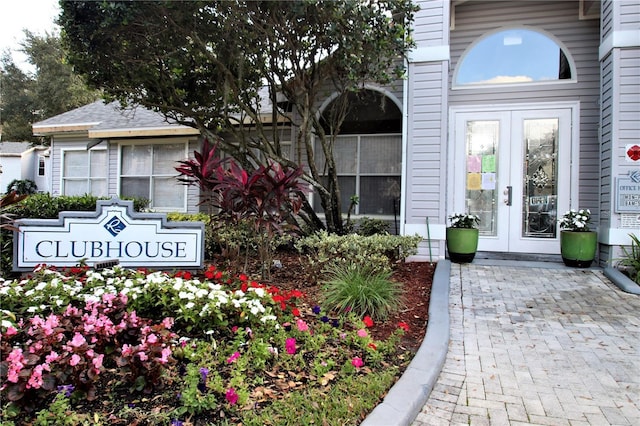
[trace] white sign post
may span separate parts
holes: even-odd
[[[120,265],[126,267],[147,267],[155,269],[171,269],[175,268],[194,269],[201,268],[203,264],[204,248],[204,224],[200,222],[167,222],[165,213],[136,213],[133,209],[133,202],[116,199],[97,201],[96,212],[61,212],[58,219],[21,219],[16,221],[17,231],[14,231],[14,259],[13,266],[15,271],[30,270],[40,264],[44,264],[65,267],[74,266],[83,261],[88,265],[116,259]]]

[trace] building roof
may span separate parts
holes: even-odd
[[[160,113],[140,106],[134,107],[122,108],[118,102],[106,103],[100,100],[92,103],[55,116],[33,124],[34,135],[49,135],[71,133],[87,132],[89,137],[98,139],[103,138],[151,136],[187,135],[195,135],[199,134],[198,130],[191,127],[170,122]]]
[[[13,142],[8,141],[4,142],[0,142],[0,155],[7,156],[13,156],[17,155],[18,156],[25,151],[29,150],[33,145],[29,142]]]

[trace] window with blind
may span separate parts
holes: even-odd
[[[401,170],[401,135],[390,134],[388,135],[353,135],[337,136],[334,148],[334,152],[341,194],[343,213],[348,212],[351,196],[356,195],[359,199],[359,203],[356,207],[355,214],[368,215],[393,215],[400,196]],[[319,142],[316,142],[316,161],[321,171],[325,165],[325,159]],[[317,202],[315,208],[319,213],[323,210]]]
[[[150,207],[162,211],[181,211],[185,209],[186,187],[178,182],[176,178],[177,174],[175,168],[177,162],[187,157],[186,143],[173,143],[175,144],[123,145],[121,149],[120,190],[121,196],[143,198],[150,200]]]
[[[62,151],[62,194],[71,196],[78,195],[91,194],[99,197],[107,195],[107,152],[103,149],[97,149],[86,151]]]

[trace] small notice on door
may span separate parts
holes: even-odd
[[[487,173],[496,171],[496,166],[495,155],[484,155],[482,158],[482,172]]]
[[[494,190],[496,186],[496,174],[494,173],[482,173],[482,189],[485,190]]]
[[[469,155],[467,158],[467,171],[468,173],[472,173],[481,172],[481,160],[480,156],[476,155]]]
[[[482,189],[481,182],[481,174],[479,173],[468,173],[467,176],[467,190],[480,190]]]

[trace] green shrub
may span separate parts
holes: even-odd
[[[357,233],[364,236],[368,236],[380,234],[384,235],[388,234],[389,223],[382,219],[377,219],[366,217],[362,217],[358,222],[358,228]]]
[[[37,185],[33,180],[25,179],[17,180],[19,179],[15,179],[10,182],[6,189],[6,193],[15,192],[20,195],[27,194],[35,194],[37,191]]]
[[[211,215],[202,212],[193,214],[173,212],[167,214],[167,221],[178,222],[190,221],[203,222],[205,226],[204,245],[204,254],[205,260],[211,260],[215,253],[219,252],[219,246],[216,240],[216,236],[212,227],[213,220]]]
[[[307,254],[307,259],[316,274],[320,274],[324,269],[333,267],[342,264],[351,264],[369,268],[375,271],[388,271],[393,263],[416,253],[418,245],[422,238],[418,235],[410,236],[382,235],[363,236],[356,234],[349,234],[341,236],[322,231],[306,237],[296,242],[295,246],[299,251]]]
[[[327,308],[341,312],[353,311],[360,316],[368,315],[378,319],[384,319],[391,313],[396,311],[402,304],[402,291],[401,284],[391,280],[391,271],[378,271],[370,266],[361,267],[353,264],[348,265],[336,265],[327,270],[328,278],[322,285],[322,297]]]

